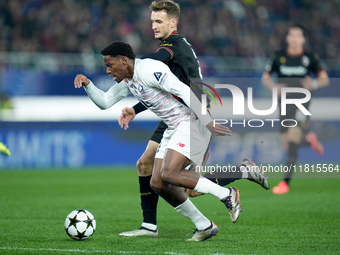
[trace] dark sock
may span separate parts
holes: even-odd
[[[307,133],[304,133],[303,135],[299,146],[301,147],[305,147],[310,146],[310,144],[306,139],[306,137]]]
[[[288,156],[286,162],[286,167],[287,165],[288,169],[293,170],[293,166],[296,165],[297,161],[297,160],[299,145],[295,143],[291,142],[289,143],[288,152]],[[289,171],[291,172],[287,172],[285,175],[284,181],[289,185],[291,179],[293,174],[293,171]]]
[[[239,166],[233,168],[231,168],[233,169],[227,172],[215,173],[213,174],[209,173],[209,172],[203,175],[204,177],[221,186],[225,186],[237,180],[242,179],[242,173]]]
[[[143,222],[157,225],[156,217],[157,209],[158,198],[159,196],[154,192],[150,186],[150,184],[151,176],[141,177],[140,175],[139,177],[141,204],[143,216]]]

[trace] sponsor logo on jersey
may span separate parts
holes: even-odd
[[[162,47],[170,46],[171,48],[172,44],[166,43],[164,43],[160,45],[160,47],[164,46]]]
[[[303,66],[291,66],[281,65],[280,68],[280,72],[285,75],[290,76],[295,75],[299,76],[303,76],[307,74],[307,69]]]

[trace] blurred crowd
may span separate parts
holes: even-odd
[[[179,32],[186,37],[196,51],[197,55],[206,56],[239,56],[244,57],[267,56],[273,51],[283,46],[288,24],[295,22],[302,24],[306,27],[308,38],[308,48],[312,49],[323,58],[340,58],[340,0],[325,0],[321,1],[305,0],[177,0],[181,7],[181,14],[179,26]],[[0,51],[53,52],[68,52],[72,53],[85,52],[98,52],[114,40],[122,40],[131,44],[137,54],[143,54],[154,51],[159,43],[153,37],[150,19],[151,12],[149,8],[151,1],[139,0],[0,0]]]

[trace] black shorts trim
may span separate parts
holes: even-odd
[[[150,139],[152,141],[156,141],[154,142],[160,143],[163,137],[163,135],[165,131],[168,127],[167,124],[165,124],[162,120],[157,126],[154,131]]]

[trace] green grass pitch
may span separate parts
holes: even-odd
[[[125,238],[117,236],[121,232],[139,227],[142,219],[140,205],[137,172],[131,168],[114,167],[79,170],[68,169],[40,171],[36,170],[14,171],[0,171],[0,254],[340,254],[340,179],[293,179],[290,194],[279,196],[273,195],[256,184],[245,180],[237,181],[233,185],[239,188],[241,193],[242,213],[236,225],[230,222],[229,215],[223,204],[217,198],[207,195],[191,199],[201,211],[218,225],[220,230],[218,236],[201,243],[186,242],[192,235],[194,225],[189,220],[183,217],[161,199],[158,208],[158,217],[159,237]],[[63,224],[66,217],[73,209],[84,208],[93,213],[97,221],[97,230],[91,238],[83,241],[74,241],[66,235]],[[272,187],[278,183],[280,179],[271,179]]]

